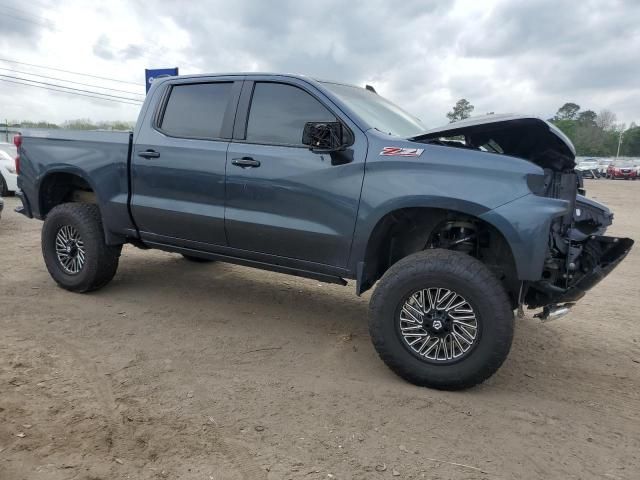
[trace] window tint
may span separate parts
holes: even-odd
[[[173,86],[165,110],[161,125],[161,129],[170,135],[181,137],[212,138],[219,138],[225,112],[230,96],[232,82],[226,83],[217,83],[178,85]]]
[[[302,136],[305,123],[315,121],[321,122],[336,121],[336,117],[313,97],[303,90],[289,85],[273,83],[256,83],[254,89],[248,122],[246,138],[250,142],[301,145]]]

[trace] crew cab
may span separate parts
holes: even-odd
[[[415,385],[459,390],[481,382],[497,371],[509,352],[514,328],[514,309],[535,308],[544,320],[564,313],[624,258],[634,242],[630,239],[602,236],[614,217],[606,206],[586,198],[575,170],[575,147],[556,127],[537,117],[489,114],[427,131],[420,121],[376,93],[374,89],[314,80],[303,76],[253,73],[170,77],[153,82],[133,132],[24,132],[17,139],[21,213],[44,221],[42,235],[44,262],[54,280],[65,289],[83,293],[106,286],[116,273],[122,246],[128,243],[144,249],[154,248],[182,254],[187,260],[230,262],[344,285],[353,278],[358,296],[376,285],[370,301],[370,333],[377,352],[392,370]]]

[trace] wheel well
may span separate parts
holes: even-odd
[[[43,218],[48,214],[50,210],[59,204],[69,202],[98,203],[94,192],[88,182],[78,175],[67,173],[52,173],[43,180],[40,187],[39,198],[40,213]]]
[[[500,231],[488,223],[477,217],[456,211],[436,208],[407,208],[393,211],[381,219],[375,227],[367,245],[363,272],[359,275],[360,281],[359,293],[366,291],[396,262],[409,255],[430,248],[442,248],[462,251],[477,258],[487,265],[503,284],[514,305],[517,305],[519,285],[514,258],[510,246]]]

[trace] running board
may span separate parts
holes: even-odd
[[[240,265],[248,267],[312,279],[326,283],[337,284],[343,286],[347,286],[347,281],[341,277],[290,267],[253,260],[247,259],[216,253],[205,252],[182,247],[172,246],[145,240],[144,244],[150,247],[166,251],[184,254],[196,257]]]

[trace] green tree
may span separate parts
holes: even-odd
[[[596,127],[597,113],[591,110],[587,110],[578,113],[577,119],[580,124],[585,125]]]
[[[601,112],[602,118],[592,110],[579,111],[579,105],[572,103],[565,103],[558,111],[555,117],[550,120],[568,136],[573,143],[579,156],[614,156],[617,150],[618,134],[615,130],[615,114],[607,110]]]
[[[94,130],[99,129],[97,125],[92,123],[90,119],[78,119],[74,120],[70,120],[66,121],[62,124],[62,128],[66,129],[77,130]]]
[[[448,112],[446,115],[450,122],[451,123],[468,118],[475,107],[471,103],[465,99],[459,99],[456,103],[452,111]]]
[[[621,148],[621,155],[625,156],[640,157],[640,127],[635,126],[635,124],[631,124],[633,125],[623,133],[622,143]],[[617,134],[615,139],[617,140]]]
[[[563,106],[559,108],[554,118],[556,120],[575,120],[580,109],[580,106],[576,104],[571,102],[566,102]]]
[[[14,122],[15,126],[18,126],[22,128],[30,128],[51,129],[56,129],[60,127],[53,123],[45,121],[22,121],[20,122]]]

